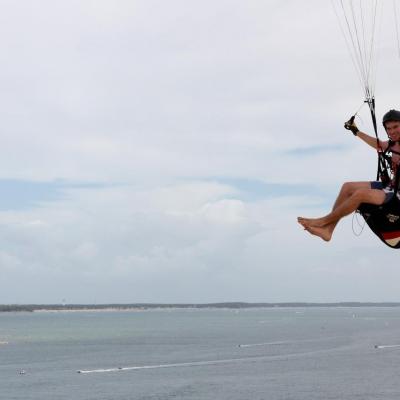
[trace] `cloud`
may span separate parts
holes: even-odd
[[[141,279],[148,285],[156,273],[162,276],[172,275],[177,280],[181,273],[189,275],[197,270],[203,273],[225,268],[225,256],[230,258],[233,251],[230,247],[258,229],[258,223],[248,219],[244,205],[238,200],[224,199],[223,195],[228,189],[221,185],[201,183],[141,192],[137,192],[131,188],[81,189],[71,189],[68,199],[28,211],[4,212],[2,216],[1,236],[9,251],[8,258],[4,260],[3,268],[7,267],[7,261],[19,267],[20,281],[30,280],[33,275],[42,277],[45,283],[55,279],[59,286],[63,280],[73,277],[78,281],[92,281],[95,287],[110,278],[119,284],[129,278],[137,292],[142,294]],[[139,300],[129,292],[116,293],[116,283],[112,286],[113,294],[109,299],[129,301]],[[67,287],[64,297],[79,301],[88,297],[84,292]],[[35,297],[32,289],[27,289],[21,301]],[[152,292],[155,297],[163,298],[165,290],[158,286],[159,294]],[[4,296],[16,296],[4,286]],[[36,295],[38,299],[45,294],[41,291]],[[160,192],[166,201],[160,202]]]
[[[358,254],[364,259],[378,260],[389,256],[366,231],[362,240],[352,237],[349,219],[340,227],[334,242],[328,245],[304,232],[295,221],[299,205],[315,201],[313,197],[268,197],[242,201],[237,187],[211,182],[198,182],[194,181],[152,189],[138,190],[134,187],[72,188],[64,199],[46,203],[34,209],[2,212],[0,220],[0,236],[5,249],[0,258],[0,270],[4,278],[1,285],[3,302],[60,302],[63,297],[69,302],[180,302],[232,301],[239,299],[246,301],[313,301],[318,298],[322,301],[368,299],[366,288],[355,292],[351,284],[341,285],[342,279],[355,280],[368,271],[374,277],[378,273],[373,261],[363,273],[365,262],[349,268],[348,261]],[[334,288],[327,290],[327,282],[334,282],[341,287],[340,297]],[[375,287],[370,294],[375,298],[380,297]],[[366,286],[371,290],[372,282],[368,276],[363,276],[370,283]],[[13,282],[18,282],[19,290],[15,291]]]

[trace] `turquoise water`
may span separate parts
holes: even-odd
[[[74,312],[6,313],[0,314],[0,342],[9,342],[0,346],[0,399],[38,399],[42,400],[71,399],[110,399],[114,400],[141,399],[230,399],[302,400],[319,399],[398,399],[400,394],[400,308],[287,308],[249,310],[187,310],[120,312]]]

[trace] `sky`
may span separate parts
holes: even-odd
[[[108,303],[163,302],[200,303],[230,301],[273,302],[400,301],[398,253],[382,244],[357,217],[350,216],[340,222],[330,244],[304,232],[295,220],[297,216],[320,216],[328,213],[343,182],[374,180],[376,171],[376,153],[344,129],[343,124],[363,103],[363,94],[330,1],[220,0],[189,1],[177,0],[59,0],[22,1],[0,0],[0,87],[0,140],[0,303]],[[376,82],[377,120],[390,108],[399,108],[400,64],[393,16],[390,9],[383,12]],[[357,121],[361,129],[371,132],[370,118],[364,106]]]

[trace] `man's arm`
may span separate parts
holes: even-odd
[[[358,136],[359,138],[370,146],[377,150],[378,150],[378,144],[376,138],[369,135],[361,131],[358,131],[356,134],[357,138]],[[386,150],[386,149],[388,145],[388,141],[385,141],[379,140],[379,149]]]
[[[366,143],[372,147],[377,150],[380,149],[384,151],[388,146],[389,142],[387,141],[383,141],[379,140],[379,143],[376,138],[369,135],[359,130],[357,126],[354,121],[355,117],[355,115],[350,118],[351,119],[343,124],[345,128],[353,133],[353,135],[357,136]]]

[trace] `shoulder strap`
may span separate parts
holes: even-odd
[[[375,98],[369,95],[365,101],[368,105],[370,110],[375,135],[377,143],[378,161],[377,176],[376,180],[380,180],[383,182],[390,182],[390,177],[388,172],[388,168],[387,164],[384,160],[388,161],[386,153],[391,145],[389,139],[389,144],[387,149],[383,150],[379,138],[377,128],[376,116],[375,109]]]

